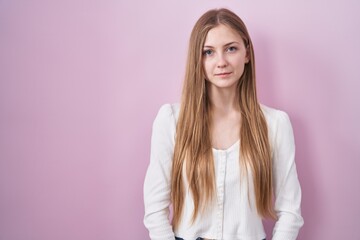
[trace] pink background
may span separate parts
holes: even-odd
[[[213,0],[183,1],[89,1],[1,0],[0,5],[0,240],[86,240],[149,239],[143,224],[143,207],[142,186],[149,159],[151,125],[161,104],[179,101],[189,35],[194,23],[203,12],[213,7],[228,7],[240,15],[247,24],[255,46],[259,93],[262,103],[287,111],[291,118],[296,136],[298,172],[303,191],[303,203],[302,208],[305,224],[300,233],[300,240],[338,239],[359,239],[360,197],[360,109],[359,104],[360,70],[360,5],[357,0],[311,1],[274,0],[270,1],[217,1]],[[271,222],[266,226],[270,233]]]

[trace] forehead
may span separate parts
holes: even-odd
[[[236,42],[243,43],[243,41],[241,37],[236,31],[229,27],[222,24],[219,25],[209,30],[205,40],[205,46],[222,46],[230,42]]]

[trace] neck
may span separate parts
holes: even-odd
[[[212,86],[209,86],[208,91],[210,101],[212,110],[218,112],[228,113],[235,110],[238,111],[239,109],[238,99],[239,97],[236,90],[236,86],[231,87],[227,88],[220,88]]]

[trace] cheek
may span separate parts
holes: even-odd
[[[241,57],[239,57],[232,59],[233,61],[231,63],[234,69],[234,71],[236,75],[236,76],[240,78],[244,71],[245,65],[245,58]]]
[[[212,66],[211,61],[207,60],[206,60],[203,62],[204,70],[206,74],[207,75],[211,74],[213,66],[212,68]]]
[[[232,60],[233,65],[239,66],[243,66],[244,65],[246,60],[245,57],[246,56],[239,55],[234,58]]]

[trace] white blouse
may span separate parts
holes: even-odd
[[[145,210],[144,223],[152,240],[174,240],[176,236],[188,240],[194,240],[199,237],[210,239],[239,240],[260,240],[266,237],[261,218],[257,213],[252,178],[249,173],[249,185],[246,179],[240,179],[239,151],[240,139],[226,150],[212,149],[213,153],[216,179],[216,200],[209,210],[198,216],[195,222],[191,224],[193,209],[193,199],[187,183],[186,176],[184,176],[185,198],[182,219],[174,234],[169,218],[170,194],[172,159],[175,141],[176,124],[180,108],[179,104],[166,104],[161,107],[153,124],[153,129],[151,141],[151,150],[150,163],[146,175],[144,185],[144,196]],[[292,127],[288,115],[284,112],[261,105],[268,125],[270,144],[273,151],[273,168],[275,203],[275,209],[278,219],[273,230],[273,240],[295,240],[303,223],[300,207],[301,201],[301,190],[297,175],[295,160],[295,148]]]

